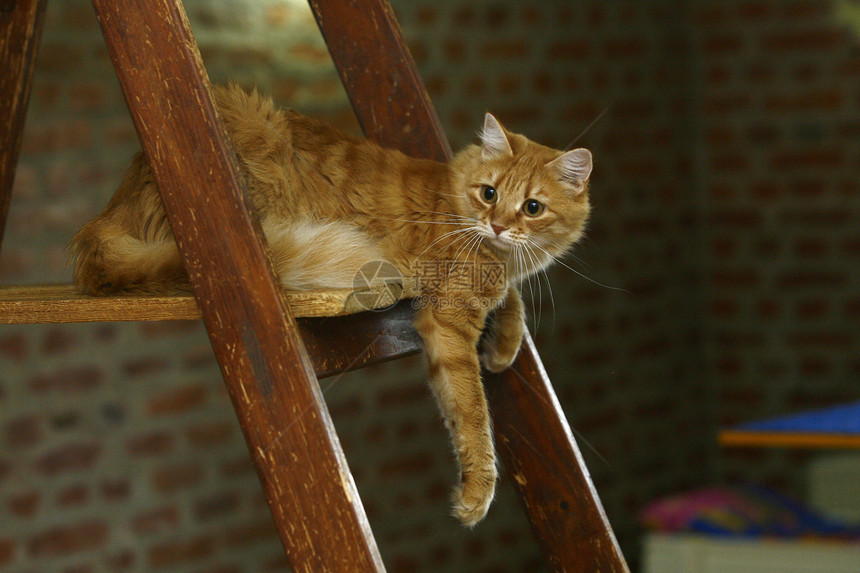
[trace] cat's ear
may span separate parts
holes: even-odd
[[[482,159],[486,160],[506,156],[512,156],[513,152],[509,141],[507,135],[501,125],[491,113],[486,113],[485,118],[484,126],[480,136],[483,144],[482,153]]]
[[[592,155],[590,151],[584,148],[580,148],[569,151],[547,164],[547,167],[555,170],[561,182],[571,186],[574,190],[577,195],[585,189],[585,184],[589,178],[592,170]]]

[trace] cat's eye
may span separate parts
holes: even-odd
[[[523,210],[526,214],[530,216],[535,217],[541,214],[545,209],[545,205],[537,200],[531,199],[526,201],[523,205]]]
[[[497,200],[498,194],[495,188],[487,185],[483,185],[480,192],[482,197],[485,201],[489,203],[493,203]]]

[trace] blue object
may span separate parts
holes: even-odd
[[[747,423],[739,426],[738,430],[779,432],[833,434],[851,434],[860,435],[860,402],[853,404],[845,405],[793,415],[783,416],[765,420]]]

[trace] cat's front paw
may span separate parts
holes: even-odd
[[[481,470],[464,474],[461,485],[454,489],[453,497],[453,514],[467,527],[472,528],[484,518],[494,497],[497,477],[497,472],[494,463]]]

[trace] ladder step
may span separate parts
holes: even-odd
[[[39,284],[35,285],[14,285],[0,286],[0,324],[67,323],[105,321],[135,321],[190,320],[201,319],[201,314],[195,297],[191,293],[166,296],[143,295],[96,297],[77,293],[72,284]],[[372,309],[388,307],[394,303],[393,294],[384,287],[371,287],[362,290],[344,289],[331,289],[315,291],[286,291],[287,300],[295,317],[328,317],[348,315]],[[413,289],[407,288],[400,294],[399,299],[411,298],[417,294]]]

